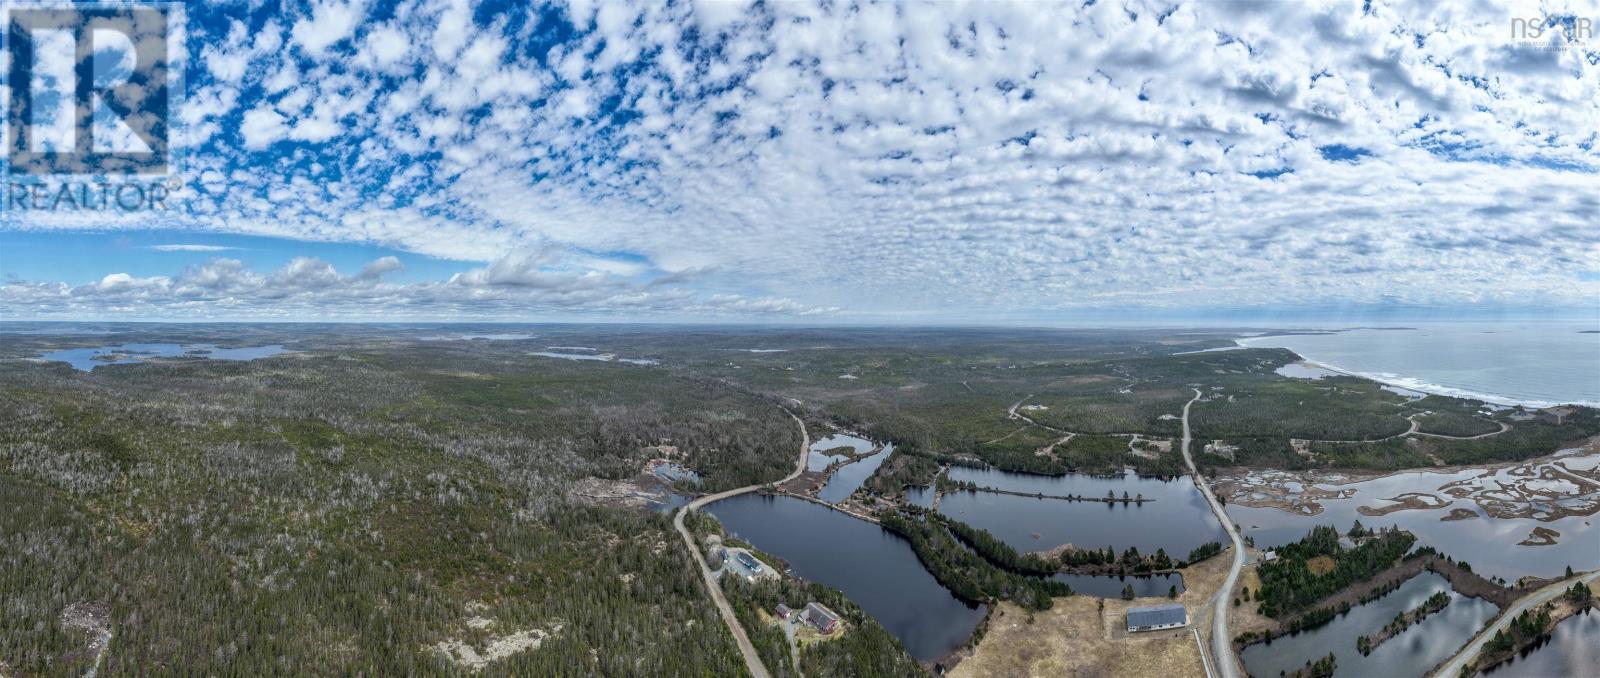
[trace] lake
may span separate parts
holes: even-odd
[[[1357,520],[1370,527],[1398,526],[1417,535],[1420,543],[1470,563],[1474,570],[1486,576],[1500,576],[1511,582],[1525,575],[1547,577],[1560,575],[1569,564],[1576,570],[1600,569],[1600,532],[1595,515],[1562,517],[1544,521],[1536,518],[1490,518],[1474,498],[1456,498],[1440,490],[1446,486],[1482,488],[1481,500],[1520,504],[1509,500],[1505,489],[1519,483],[1537,482],[1544,466],[1564,470],[1587,470],[1600,463],[1600,455],[1587,454],[1510,466],[1495,470],[1471,469],[1447,472],[1421,471],[1399,473],[1375,479],[1338,484],[1314,483],[1319,489],[1356,489],[1355,496],[1343,499],[1317,499],[1323,510],[1319,515],[1302,515],[1272,507],[1247,507],[1230,500],[1225,511],[1260,548],[1270,548],[1301,539],[1315,525],[1331,525],[1343,532]],[[1448,503],[1436,509],[1403,510],[1380,516],[1360,515],[1359,506],[1387,506],[1385,499],[1412,492],[1430,494]],[[1561,533],[1556,544],[1541,546],[1518,545],[1537,527],[1546,527]],[[1600,500],[1594,493],[1548,503],[1548,507],[1588,505]],[[1440,520],[1454,509],[1470,509],[1476,517],[1464,520]],[[1247,477],[1270,478],[1272,473],[1254,472]],[[1526,503],[1536,509],[1544,505],[1538,501]]]
[[[129,343],[121,345],[66,349],[46,353],[40,356],[40,360],[66,362],[76,369],[89,372],[102,365],[139,363],[152,358],[176,358],[180,357],[246,361],[273,356],[287,352],[282,345],[272,345],[252,347],[223,348],[210,344]]]
[[[1587,611],[1560,622],[1553,631],[1547,641],[1481,675],[1493,678],[1548,678],[1558,676],[1589,676],[1600,675],[1600,614]]]
[[[852,454],[862,454],[871,450],[874,446],[871,442],[858,437],[840,434],[835,434],[814,441],[809,448],[807,464],[807,471],[820,471],[825,469],[834,462],[843,461],[849,458],[843,454],[828,454],[829,451],[847,447]]]
[[[880,451],[862,459],[838,468],[818,492],[818,498],[830,503],[837,503],[846,499],[858,489],[867,479],[873,475],[893,450],[893,445],[886,443]]]
[[[1132,546],[1147,554],[1163,548],[1174,560],[1184,558],[1194,548],[1212,541],[1225,543],[1228,538],[1198,490],[1187,477],[1168,480],[1131,474],[1120,476],[1094,476],[1075,474],[1048,476],[952,466],[950,478],[1016,492],[1104,497],[1108,491],[1120,498],[1125,491],[1132,497],[1142,494],[1148,501],[1142,505],[1098,502],[1079,502],[984,492],[950,492],[941,499],[938,510],[949,517],[990,532],[1019,551],[1043,551],[1068,543],[1083,549],[1111,547],[1118,553]]]
[[[965,603],[940,584],[922,565],[908,541],[874,524],[799,498],[748,493],[710,504],[705,510],[717,518],[729,533],[787,561],[793,575],[838,589],[902,641],[912,656],[923,661],[936,660],[964,643],[987,612],[984,606]]]
[[[1483,325],[1427,324],[1411,330],[1358,329],[1332,333],[1241,338],[1238,343],[1251,347],[1283,347],[1322,365],[1409,389],[1485,400],[1498,403],[1543,406],[1561,403],[1577,403],[1600,406],[1600,335],[1581,331],[1598,329],[1592,324],[1551,323],[1506,323]]]
[[[1156,597],[1167,596],[1174,587],[1179,594],[1185,591],[1182,575],[1177,573],[1120,576],[1108,575],[1084,575],[1060,573],[1052,576],[1052,579],[1066,583],[1071,586],[1075,594],[1104,598],[1119,598],[1127,586],[1132,586],[1137,597]]]
[[[1499,611],[1496,605],[1478,599],[1465,597],[1450,591],[1448,580],[1431,572],[1424,572],[1377,600],[1352,608],[1349,612],[1316,629],[1246,648],[1241,657],[1248,672],[1255,676],[1277,676],[1282,671],[1303,667],[1306,661],[1322,657],[1331,652],[1336,656],[1336,676],[1422,676],[1435,665],[1448,658]],[[1398,614],[1411,610],[1438,591],[1448,591],[1452,601],[1443,609],[1384,642],[1369,655],[1364,656],[1355,648],[1358,636],[1375,634]]]

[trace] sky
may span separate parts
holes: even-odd
[[[1600,25],[1600,7],[1591,2],[962,2],[867,4],[845,2],[481,3],[424,0],[398,3],[193,3],[179,25],[178,187],[165,210],[124,213],[6,209],[0,216],[0,319],[561,320],[1054,324],[1101,319],[1506,317],[1600,317],[1600,36],[1564,37],[1548,25]],[[1548,26],[1538,39],[1514,32],[1515,17]]]

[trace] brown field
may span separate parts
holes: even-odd
[[[1191,626],[1165,631],[1131,634],[1125,631],[1125,613],[1129,607],[1170,603],[1165,597],[1128,601],[1078,596],[1057,599],[1051,610],[1031,614],[1010,603],[1002,603],[992,617],[989,630],[971,656],[956,666],[949,675],[960,677],[1065,676],[1157,676],[1171,678],[1206,675],[1193,630],[1199,630],[1202,641],[1208,638],[1209,616],[1200,614],[1202,606],[1217,589],[1232,559],[1227,552],[1183,571],[1187,589],[1177,600],[1189,609]]]
[[[1320,576],[1331,572],[1336,565],[1330,556],[1319,556],[1306,561],[1307,568],[1312,574]]]
[[[1256,612],[1259,604],[1253,601],[1243,601],[1239,607],[1232,608],[1230,615],[1230,631],[1235,637],[1246,632],[1267,632],[1277,628],[1278,622]],[[1242,570],[1234,597],[1241,597],[1242,590],[1247,588],[1253,593],[1260,589],[1261,583],[1257,570],[1259,559],[1259,552],[1251,552],[1257,558]]]

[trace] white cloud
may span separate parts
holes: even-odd
[[[165,252],[217,252],[235,250],[241,249],[237,247],[199,244],[168,244],[150,246],[149,249]]]
[[[668,303],[656,293],[690,294],[672,304],[755,313],[841,308],[849,312],[1043,313],[1132,304],[1149,307],[1503,303],[1594,306],[1600,282],[1578,276],[1600,259],[1594,190],[1600,163],[1600,67],[1572,48],[1536,50],[1508,38],[1511,9],[1491,4],[1287,3],[938,3],[916,7],[800,2],[601,5],[568,9],[580,28],[569,37],[545,15],[498,13],[479,24],[466,2],[416,0],[381,25],[358,26],[363,10],[323,3],[296,21],[269,21],[252,35],[236,23],[195,50],[204,66],[185,117],[207,150],[186,156],[200,190],[176,226],[306,240],[363,242],[472,263],[431,299],[582,300],[588,310]],[[29,214],[27,228],[105,228],[103,221]],[[1323,158],[1332,144],[1366,152],[1351,162]],[[59,300],[60,288],[34,282],[28,295]],[[339,291],[326,270],[302,272]],[[363,290],[388,285],[358,273]]]
[[[254,109],[244,114],[241,132],[246,148],[255,149],[261,149],[284,137],[286,132],[285,118],[276,111],[263,106]]]
[[[360,21],[364,13],[364,7],[358,2],[347,3],[335,1],[318,3],[314,6],[312,15],[296,22],[291,30],[291,35],[294,42],[313,55],[319,55],[330,46],[348,37]]]

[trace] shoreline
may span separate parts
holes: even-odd
[[[1547,400],[1523,399],[1437,384],[1417,378],[1385,373],[1369,373],[1343,367],[1307,356],[1291,348],[1280,346],[1257,346],[1245,342],[1251,340],[1268,339],[1271,335],[1264,337],[1240,337],[1233,340],[1242,349],[1261,348],[1280,348],[1291,351],[1306,364],[1345,376],[1364,379],[1392,387],[1431,395],[1478,400],[1487,404],[1504,407],[1522,407],[1532,409],[1543,409],[1562,406],[1578,406],[1600,408],[1600,401],[1575,400],[1566,402]]]

